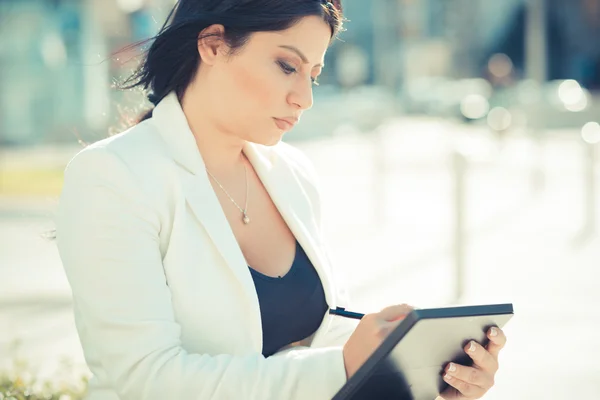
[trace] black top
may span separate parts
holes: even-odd
[[[328,307],[326,302],[322,283],[315,269],[300,245],[296,240],[296,254],[290,270],[284,277],[270,277],[250,268],[258,296],[261,314],[263,337],[263,349],[262,354],[267,357],[277,352],[282,347],[306,338],[313,334],[320,325]]]

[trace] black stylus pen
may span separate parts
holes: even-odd
[[[362,319],[364,316],[364,314],[354,312],[346,311],[345,308],[339,307],[335,308],[337,309],[330,309],[329,312],[331,314],[349,318],[356,319]]]

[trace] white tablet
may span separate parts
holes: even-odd
[[[482,305],[413,310],[386,339],[365,363],[346,383],[332,400],[361,400],[384,399],[407,400],[433,400],[449,386],[442,380],[443,368],[450,362],[465,365],[472,365],[472,360],[464,351],[464,347],[471,339],[483,345],[487,345],[486,333],[491,326],[503,327],[513,315],[513,304],[495,304],[493,305]]]

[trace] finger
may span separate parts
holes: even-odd
[[[435,400],[465,400],[465,398],[458,390],[453,387],[449,386],[441,393],[440,394]]]
[[[395,319],[395,320],[388,321],[384,320],[380,320],[380,326],[384,333],[384,336],[388,336],[402,321],[406,316],[406,314],[403,314]]]
[[[476,367],[482,370],[491,375],[494,375],[498,370],[498,362],[497,358],[487,351],[487,349],[482,346],[474,341],[470,341],[464,348],[465,351],[473,361]]]
[[[399,305],[395,305],[387,307],[380,311],[378,314],[381,318],[387,321],[396,321],[405,318],[407,314],[411,312],[415,308],[411,306],[406,304],[401,304]]]
[[[482,397],[486,392],[486,390],[480,387],[461,380],[457,378],[454,378],[448,374],[444,374],[443,378],[445,382],[449,384],[453,388],[454,388],[463,396],[470,399],[477,399]],[[460,398],[458,395],[454,398]],[[446,396],[442,395],[446,400]]]
[[[494,382],[493,376],[480,369],[476,368],[459,365],[455,363],[449,363],[444,372],[452,377],[473,385],[483,388],[485,390],[489,390],[493,386]]]
[[[377,314],[368,314],[363,317],[363,322],[370,318],[372,321],[368,323],[368,325],[372,331],[371,334],[381,340],[383,340],[403,321],[399,320],[395,320],[389,321],[384,319]]]
[[[498,360],[499,353],[504,347],[506,343],[506,337],[504,333],[499,327],[493,327],[488,330],[487,337],[489,338],[489,342],[487,346],[487,349],[490,354]]]

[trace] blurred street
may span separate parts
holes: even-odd
[[[515,315],[505,328],[508,338],[496,384],[485,400],[559,400],[600,399],[600,345],[596,332],[600,327],[600,40],[600,0],[345,0],[326,5],[344,12],[344,32],[328,47],[313,95],[314,106],[285,140],[301,148],[314,163],[320,176],[327,242],[340,279],[348,285],[355,312],[373,312],[396,302],[431,307],[460,304],[514,303]],[[138,67],[172,9],[178,17],[181,0],[5,0],[0,5],[0,105],[0,397],[28,398],[37,391],[27,377],[37,376],[51,383],[52,398],[79,400],[78,388],[71,392],[68,384],[88,374],[73,319],[71,294],[55,244],[50,238],[65,165],[83,145],[125,130],[150,108],[149,94],[157,95],[157,88],[120,90]],[[254,0],[240,2],[189,2],[204,22],[206,7],[239,7],[243,27],[259,7],[274,9],[269,2]],[[182,63],[167,56],[159,58],[166,69]],[[186,23],[196,24],[194,13],[184,8]],[[195,50],[196,34],[180,48]],[[284,69],[278,79],[293,79]],[[264,116],[280,113],[283,104],[274,109]]]
[[[600,292],[596,289],[600,279],[600,238],[597,232],[586,233],[586,227],[592,228],[585,200],[590,198],[586,177],[586,149],[577,130],[546,132],[538,143],[518,131],[499,139],[485,128],[429,118],[408,117],[388,121],[378,132],[366,135],[352,133],[297,143],[315,163],[322,179],[327,230],[333,259],[349,286],[357,312],[375,311],[392,303],[406,302],[422,307],[453,304],[514,302],[515,316],[505,328],[510,343],[502,355],[496,386],[484,399],[597,399],[600,392],[600,365],[595,361],[600,349],[595,328],[600,329]],[[7,364],[14,339],[22,340],[22,349],[17,354],[32,361],[32,365],[49,375],[63,356],[72,361],[80,372],[85,370],[71,313],[70,292],[54,244],[41,236],[51,229],[55,199],[33,200],[0,198],[0,324],[8,328],[0,332],[0,361]],[[457,300],[454,295],[455,279],[456,177],[458,171],[464,171],[464,293]],[[545,178],[537,189],[534,172],[539,165]],[[595,202],[595,222],[599,224],[600,202]]]

